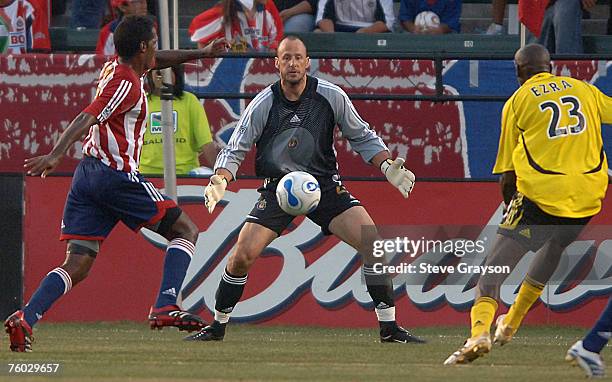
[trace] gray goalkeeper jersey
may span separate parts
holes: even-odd
[[[333,138],[335,126],[339,126],[342,136],[348,140],[352,148],[368,163],[377,153],[388,149],[384,143],[363,119],[359,115],[345,92],[339,87],[317,77],[307,76],[307,84],[299,100],[290,102],[282,92],[279,81],[269,86],[259,93],[247,107],[239,120],[228,144],[218,155],[214,169],[224,168],[230,171],[235,179],[238,168],[253,144],[256,145],[255,171],[257,176],[268,177],[279,177],[291,171],[305,171],[319,177],[333,176],[339,172]]]

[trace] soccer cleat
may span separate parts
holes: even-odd
[[[452,354],[445,360],[444,365],[467,364],[490,352],[492,346],[490,336],[487,332],[481,335],[480,337],[470,338],[464,343],[464,345]]]
[[[395,325],[389,329],[385,328],[380,330],[380,339],[381,343],[425,343],[426,341],[414,335],[409,331],[399,326]]]
[[[9,334],[11,352],[31,352],[32,350],[33,334],[32,329],[29,324],[25,320],[23,311],[18,310],[6,319],[4,324],[6,332]]]
[[[582,340],[575,343],[566,353],[565,360],[574,366],[578,365],[585,372],[587,377],[603,378],[605,374],[605,366],[599,353],[596,353],[586,350],[583,346]]]
[[[213,321],[213,323],[200,330],[199,332],[188,336],[183,339],[186,341],[222,341],[224,337],[226,324],[222,324],[217,321]]]
[[[510,325],[504,324],[504,320],[507,314],[503,314],[498,317],[496,321],[496,328],[493,343],[498,344],[502,346],[506,344],[511,341],[516,331]]]
[[[181,310],[177,305],[169,305],[158,308],[151,307],[148,319],[151,329],[156,329],[160,330],[164,327],[176,327],[182,331],[189,331],[189,332],[201,329],[208,324],[198,316],[194,314]]]

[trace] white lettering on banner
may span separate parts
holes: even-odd
[[[347,274],[359,259],[355,250],[343,242],[337,244],[308,266],[301,248],[307,248],[323,238],[319,227],[306,218],[296,229],[272,242],[267,252],[283,258],[282,269],[270,286],[256,295],[240,302],[231,314],[235,320],[250,321],[271,317],[275,313],[287,307],[305,288],[309,288],[312,295],[321,306],[332,308],[351,300],[368,307],[372,302],[363,283],[360,270]],[[258,194],[256,189],[243,189],[236,192],[226,191],[223,202],[227,203],[219,215],[205,232],[200,233],[196,247],[196,252],[190,265],[183,288],[190,292],[183,299],[184,307],[204,306],[212,312],[215,302],[215,293],[227,261],[226,255],[234,249],[224,250],[228,243],[236,239],[245,217],[250,212],[257,200]],[[552,280],[569,280],[547,285],[542,297],[543,302],[553,309],[565,309],[573,306],[594,294],[601,294],[612,289],[611,255],[612,251],[612,240],[604,240],[597,249],[590,273],[581,284],[574,285],[570,282],[576,271],[593,253],[594,240],[573,242],[566,250],[570,256],[563,256],[562,262]],[[455,308],[465,308],[474,301],[474,287],[476,274],[456,272],[447,275],[442,283],[425,290],[431,275],[418,273],[400,275],[393,280],[396,292],[403,289],[414,304],[421,308],[429,308],[445,302]],[[519,286],[534,255],[530,251],[519,263],[506,279],[500,291],[501,300],[508,305],[514,301]],[[203,186],[178,186],[178,199],[203,203]],[[482,266],[494,240],[485,240],[485,251],[461,258],[460,262],[468,266]],[[502,209],[501,205],[490,218],[478,239],[495,238],[496,222],[500,221]],[[445,254],[430,252],[417,257],[412,263],[417,267],[421,264],[443,265]],[[156,246],[165,246],[165,239],[151,231],[143,230],[144,236]],[[207,274],[206,279],[199,281],[200,277]]]

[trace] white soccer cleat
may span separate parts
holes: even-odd
[[[506,344],[511,341],[516,331],[513,328],[506,324],[504,324],[504,320],[507,314],[503,314],[498,317],[496,321],[496,328],[493,343],[498,344],[502,346]]]
[[[485,333],[478,337],[468,339],[461,348],[460,348],[452,354],[445,360],[444,365],[467,364],[490,352],[492,345],[489,333]]]
[[[581,339],[571,347],[566,354],[565,360],[574,366],[578,365],[585,373],[587,377],[603,378],[605,374],[605,365],[599,353],[595,353],[587,350],[583,347],[583,343]]]

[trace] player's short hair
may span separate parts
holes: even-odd
[[[306,44],[302,38],[296,35],[292,34],[287,34],[282,37],[278,44],[278,46],[285,40],[295,41],[296,40],[302,42],[306,49],[307,54],[308,52],[308,48]]]
[[[140,50],[141,41],[147,43],[154,38],[153,31],[154,23],[150,18],[143,16],[130,16],[124,18],[115,29],[113,38],[116,51],[118,56],[125,59],[129,59],[135,56]]]

